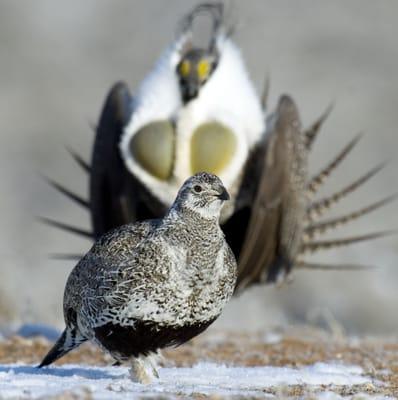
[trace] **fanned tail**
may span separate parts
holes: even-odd
[[[392,195],[379,201],[369,205],[363,208],[348,214],[321,222],[312,224],[305,229],[305,236],[311,239],[316,236],[345,225],[358,219],[384,206],[397,199],[397,195]]]
[[[339,191],[329,196],[312,203],[307,210],[307,217],[308,221],[312,221],[320,218],[327,211],[334,205],[344,198],[349,194],[353,192],[364,184],[375,175],[385,167],[386,163],[380,164],[352,183]]]
[[[340,239],[327,240],[323,241],[312,241],[302,244],[300,254],[310,253],[322,250],[345,246],[355,243],[371,240],[391,235],[396,233],[396,231],[384,231],[380,232],[377,232]]]
[[[358,134],[354,139],[347,144],[335,157],[330,163],[315,176],[311,179],[307,185],[307,192],[310,194],[315,194],[324,183],[331,174],[340,164],[346,157],[360,140],[363,134]]]
[[[312,197],[316,195],[321,187],[353,150],[363,136],[360,132],[336,154],[334,158],[317,174],[308,180],[306,187],[307,208],[305,217],[302,222],[302,228],[301,245],[294,258],[294,266],[300,269],[331,271],[363,270],[373,268],[370,266],[347,263],[337,264],[321,263],[302,260],[302,256],[306,254],[376,239],[397,233],[392,231],[375,232],[343,238],[338,238],[330,240],[314,240],[320,236],[352,222],[384,206],[396,199],[398,195],[392,195],[361,208],[359,207],[351,212],[337,217],[319,221],[332,207],[358,189],[385,167],[386,163],[381,163],[340,190],[323,198],[312,201]],[[324,122],[332,110],[332,105],[304,132],[308,152],[309,151]],[[283,270],[279,264],[279,258],[275,257],[267,271],[268,275],[268,281],[275,281],[277,275],[273,272]]]

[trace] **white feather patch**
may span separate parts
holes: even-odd
[[[237,150],[230,164],[219,174],[233,198],[238,188],[236,184],[240,178],[240,174],[250,150],[262,137],[265,131],[265,118],[258,95],[249,78],[239,50],[230,39],[220,35],[217,40],[220,57],[216,70],[200,91],[199,97],[184,106],[181,101],[178,79],[175,71],[179,58],[179,51],[185,39],[181,38],[166,51],[141,85],[135,98],[133,114],[123,133],[120,145],[121,154],[127,168],[160,200],[167,206],[171,205],[182,183],[191,175],[190,164],[190,144],[193,132],[201,124],[215,120],[230,128],[237,140]],[[167,181],[160,180],[149,173],[134,159],[129,148],[130,140],[139,129],[150,122],[167,119],[176,121],[176,138],[175,161],[172,177]]]

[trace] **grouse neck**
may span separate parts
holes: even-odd
[[[179,205],[174,205],[169,211],[165,217],[164,222],[168,221],[172,222],[179,221],[178,225],[184,225],[184,231],[189,234],[189,232],[196,235],[202,236],[207,236],[209,239],[220,232],[222,232],[219,221],[219,214],[211,216],[205,216],[197,211],[187,207],[182,207]]]

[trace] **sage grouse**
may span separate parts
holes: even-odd
[[[132,98],[126,84],[118,83],[111,90],[105,103],[96,132],[91,165],[72,153],[81,166],[90,174],[90,198],[87,202],[56,183],[51,182],[56,188],[89,210],[92,221],[92,232],[47,219],[47,223],[96,240],[109,230],[129,222],[162,217],[170,206],[180,184],[190,175],[200,170],[218,174],[231,194],[231,201],[224,207],[221,217],[222,228],[238,262],[238,290],[260,282],[273,282],[289,274],[293,267],[337,269],[342,266],[311,264],[302,259],[305,253],[330,247],[346,245],[382,235],[377,233],[327,241],[318,239],[320,235],[376,209],[390,201],[391,197],[338,218],[330,220],[320,220],[330,208],[373,176],[382,166],[377,166],[340,191],[320,200],[313,199],[317,191],[358,142],[359,137],[354,138],[320,173],[311,178],[308,169],[308,158],[312,144],[329,110],[307,129],[301,127],[298,109],[291,96],[282,96],[274,113],[266,113],[266,89],[262,100],[257,94],[250,80],[242,58],[225,25],[222,4],[200,4],[181,21],[178,37],[166,51]],[[199,46],[193,25],[198,16],[210,17],[209,42]]]
[[[225,239],[219,224],[220,211],[224,202],[230,196],[217,176],[206,173],[198,173],[186,181],[179,191],[176,199],[164,218],[127,225],[115,229],[99,239],[77,265],[69,276],[64,293],[64,313],[66,328],[55,345],[41,363],[40,367],[50,364],[86,340],[92,340],[109,353],[118,361],[131,361],[133,374],[140,381],[147,384],[156,373],[155,365],[151,365],[151,355],[162,348],[181,344],[202,332],[217,318],[233,293],[236,281],[236,262],[233,254]]]

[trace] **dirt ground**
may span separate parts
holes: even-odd
[[[371,384],[351,386],[324,386],[310,387],[303,385],[269,388],[264,388],[264,393],[277,395],[279,398],[292,397],[316,398],[317,394],[324,391],[332,391],[343,396],[353,396],[359,393],[373,395],[398,396],[398,341],[390,339],[351,339],[340,337],[334,337],[322,331],[306,328],[293,328],[283,332],[261,332],[254,334],[241,334],[222,331],[206,334],[176,349],[164,351],[166,365],[189,366],[199,361],[208,361],[237,366],[275,366],[298,367],[315,363],[332,361],[361,366],[365,374],[379,381],[378,385]],[[18,363],[38,363],[52,344],[45,339],[40,337],[29,339],[13,336],[0,342],[0,364]],[[93,345],[85,344],[75,351],[61,359],[57,364],[78,363],[93,365],[108,365],[113,362]]]

